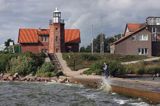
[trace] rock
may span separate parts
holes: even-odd
[[[0,75],[0,81],[2,79],[4,74],[2,72]]]
[[[65,83],[67,81],[67,77],[63,76],[60,76],[58,80],[59,83]]]
[[[57,82],[59,80],[55,77],[51,77],[50,80],[52,82]]]
[[[15,80],[14,79],[12,76],[8,76],[8,80],[11,81]]]
[[[12,75],[10,74],[4,74],[2,80],[6,81],[7,79],[8,81],[8,77]]]
[[[20,78],[20,81],[25,81],[26,79],[27,78],[24,77]]]
[[[28,74],[30,75],[25,76],[25,80],[28,81],[34,81],[38,78],[37,77],[32,75],[33,74]]]
[[[18,73],[15,73],[13,76],[13,80],[19,80],[20,77]]]

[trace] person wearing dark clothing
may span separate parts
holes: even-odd
[[[110,77],[109,76],[109,73],[108,66],[105,62],[103,66],[103,71],[106,78]]]

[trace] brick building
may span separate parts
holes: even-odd
[[[65,25],[64,21],[61,17],[61,12],[56,9],[53,13],[53,19],[50,21],[49,28],[45,29],[23,28],[21,28],[19,29],[18,42],[21,46],[21,48],[22,52],[26,52],[29,51],[35,53],[45,52],[48,53],[65,52],[70,52],[68,51],[77,52],[79,51],[79,44],[81,40],[80,39],[80,30],[78,29],[65,29]]]
[[[125,30],[123,36],[118,40],[113,43],[110,47],[110,52],[113,54],[131,55],[143,55],[152,56],[156,56],[160,55],[160,17],[148,17],[145,23],[130,23],[126,25]]]

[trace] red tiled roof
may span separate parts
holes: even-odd
[[[19,29],[19,33],[18,42],[21,43],[38,43],[38,38],[37,29]]]
[[[38,30],[38,35],[49,35],[49,29],[38,29],[37,32]]]
[[[139,29],[144,26],[144,24],[134,23],[128,23],[127,25],[129,32],[134,32],[138,30]]]
[[[38,36],[41,35],[49,35],[49,29],[28,29],[24,28],[26,29],[19,29],[19,33],[18,42],[21,43],[38,43]],[[79,43],[80,41],[80,30],[78,29],[65,29],[65,43],[70,43],[68,42],[73,43]]]
[[[79,43],[80,41],[80,30],[78,29],[65,29],[65,43],[69,43],[67,42],[73,43],[71,42]]]

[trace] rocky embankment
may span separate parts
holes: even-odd
[[[69,82],[68,77],[64,76],[54,77],[38,77],[36,76],[28,75],[24,77],[23,77],[19,75],[18,74],[18,73],[13,74],[15,75],[7,74],[1,74],[0,77],[0,81],[17,81],[32,82],[53,82],[64,83]]]

